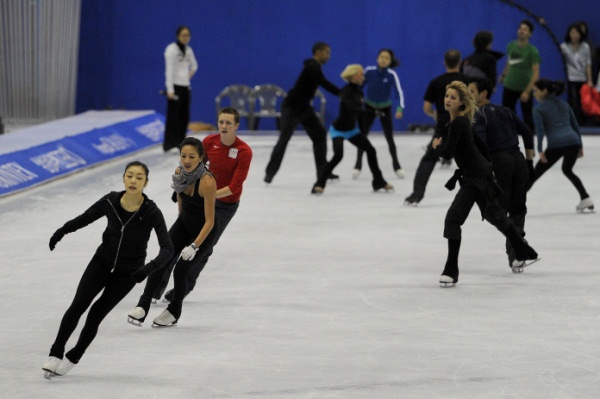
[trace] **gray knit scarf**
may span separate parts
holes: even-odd
[[[207,171],[206,167],[204,162],[201,162],[196,169],[190,172],[186,172],[180,164],[179,168],[180,174],[173,174],[172,178],[173,182],[171,186],[177,193],[181,193],[187,187],[192,184],[197,180],[201,178]]]

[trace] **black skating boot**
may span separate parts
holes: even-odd
[[[458,257],[461,243],[461,239],[448,239],[448,256],[443,273],[440,277],[439,282],[441,287],[451,287],[455,285],[458,281],[459,272],[458,265]]]
[[[538,254],[527,242],[520,234],[519,235],[512,224],[504,233],[508,240],[509,240],[514,252],[515,261],[520,261],[521,263],[530,260],[534,260],[538,258]]]

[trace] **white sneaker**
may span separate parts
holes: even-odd
[[[400,179],[404,179],[405,175],[404,176],[404,172],[402,168],[400,168],[395,170],[396,176]]]
[[[166,308],[158,317],[154,319],[153,323],[153,327],[168,327],[176,325],[177,321],[177,320]]]
[[[56,369],[54,373],[59,376],[63,376],[67,374],[75,365],[75,363],[73,363],[65,356],[62,360],[61,362]]]
[[[583,212],[587,210],[591,212],[594,210],[594,205],[590,197],[588,197],[584,199],[580,201],[580,202],[576,207],[576,211],[579,212]]]
[[[357,179],[361,172],[361,170],[359,169],[353,169],[352,174],[353,179]]]
[[[129,313],[127,322],[135,326],[141,327],[143,322],[145,319],[146,314],[145,310],[141,307],[136,307],[131,311]]]
[[[45,371],[44,378],[49,379],[56,374],[55,373],[55,372],[60,363],[61,363],[62,359],[52,356],[50,356],[45,362],[43,366],[43,370]]]

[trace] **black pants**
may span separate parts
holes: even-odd
[[[97,254],[91,260],[83,274],[78,286],[75,296],[70,306],[65,313],[61,322],[57,336],[50,350],[50,356],[62,358],[65,350],[65,345],[75,329],[81,317],[91,304],[95,297],[102,291],[100,296],[91,307],[88,313],[87,318],[76,345],[65,355],[72,362],[77,364],[97,334],[99,325],[106,316],[134,287],[136,283],[127,275],[112,271],[112,262],[103,261]]]
[[[348,141],[358,148],[367,153],[367,158],[370,170],[373,176],[372,185],[373,189],[376,190],[383,188],[387,183],[383,178],[381,170],[379,168],[377,158],[376,151],[368,139],[367,136],[361,133],[349,139]],[[319,177],[315,186],[325,187],[328,177],[343,158],[343,147],[345,139],[341,137],[337,137],[333,139],[333,157],[327,164]]]
[[[169,234],[173,245],[174,253],[172,259],[161,268],[151,273],[148,277],[143,294],[137,306],[144,308],[147,314],[149,309],[153,294],[161,284],[165,273],[169,268],[173,268],[174,286],[173,297],[167,309],[178,320],[182,311],[182,303],[187,293],[188,277],[190,271],[196,264],[200,263],[209,251],[212,251],[214,241],[219,229],[218,225],[219,221],[217,217],[212,230],[200,246],[194,258],[190,261],[186,261],[180,258],[181,251],[187,246],[197,237],[199,230],[188,229],[185,223],[179,217],[170,229]]]
[[[574,112],[576,118],[580,126],[586,124],[587,117],[583,112],[581,102],[581,97],[580,93],[581,87],[587,82],[578,82],[568,81],[567,83],[569,104],[570,104]]]
[[[547,149],[544,152],[548,162],[544,163],[538,161],[534,169],[535,175],[531,185],[536,181],[561,158],[563,158],[562,169],[563,174],[568,178],[578,191],[581,199],[585,199],[589,196],[578,176],[574,174],[573,169],[577,159],[581,146],[577,145],[573,146]]]
[[[515,112],[516,112],[516,103],[520,101],[521,91],[516,91],[508,89],[505,86],[503,90],[502,101],[502,105],[509,108]],[[529,128],[532,132],[536,132],[535,131],[532,112],[533,108],[533,98],[531,95],[528,102],[521,102],[521,110],[524,122]]]
[[[416,171],[413,183],[413,194],[410,195],[417,197],[420,201],[424,196],[428,181],[432,173],[439,158],[439,156],[433,148],[430,141],[425,152],[420,161]]]
[[[197,280],[201,272],[204,268],[216,245],[224,231],[236,213],[239,206],[239,202],[233,203],[228,203],[217,200],[215,207],[215,216],[218,221],[218,227],[214,242],[211,248],[207,250],[199,261],[194,263],[190,268],[187,279],[187,288],[186,295],[194,289]],[[163,275],[161,284],[153,294],[154,298],[159,299],[167,286],[171,276],[172,268],[168,268]]]
[[[313,108],[309,107],[301,110],[296,110],[286,106],[283,104],[281,109],[280,128],[280,135],[271,155],[270,160],[266,168],[266,176],[272,178],[278,171],[281,165],[287,145],[293,134],[294,130],[299,123],[305,128],[306,132],[313,144],[313,150],[317,176],[319,176],[327,163],[326,157],[327,153],[327,133],[321,122],[317,116]]]
[[[390,154],[392,158],[393,169],[397,170],[401,168],[397,155],[397,151],[393,135],[393,127],[391,106],[381,109],[376,109],[366,104],[366,111],[363,115],[361,123],[362,125],[361,131],[368,134],[376,117],[377,117],[376,111],[383,112],[379,116],[385,138],[387,142]],[[364,151],[360,147],[357,151],[357,159],[355,165],[355,169],[362,170],[362,160]]]
[[[500,200],[502,206],[507,212],[517,232],[524,237],[524,231],[525,219],[527,212],[526,200],[527,196],[527,189],[530,179],[529,173],[526,161],[521,151],[515,150],[492,153],[491,155],[494,172],[497,182],[503,192],[503,194]],[[511,257],[512,249],[509,240],[506,240],[506,247],[507,254]]]
[[[165,124],[165,130],[163,146],[163,150],[167,151],[173,148],[179,148],[181,142],[185,139],[189,123],[190,117],[191,91],[188,86],[180,86],[174,85],[175,95],[179,98],[176,100],[167,100],[167,112]]]

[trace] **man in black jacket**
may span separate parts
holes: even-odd
[[[318,41],[312,48],[313,57],[305,60],[303,69],[294,86],[289,92],[282,104],[280,123],[280,136],[272,152],[270,160],[267,166],[264,181],[270,183],[280,167],[288,143],[298,122],[304,127],[313,144],[313,150],[318,177],[326,165],[327,143],[327,133],[311,104],[313,98],[318,87],[321,86],[326,90],[335,95],[339,95],[340,89],[325,78],[321,68],[330,58],[330,45]]]
[[[534,143],[533,134],[524,122],[519,119],[511,109],[490,103],[490,99],[493,89],[492,83],[486,78],[474,78],[468,87],[479,109],[475,114],[474,131],[488,147],[496,180],[503,192],[501,203],[512,221],[518,233],[524,236],[525,217],[527,212],[526,201],[527,188],[533,172]],[[513,266],[514,254],[508,239],[506,245],[509,263],[515,271],[523,271]],[[526,155],[525,158],[519,147],[519,135],[522,139]]]

